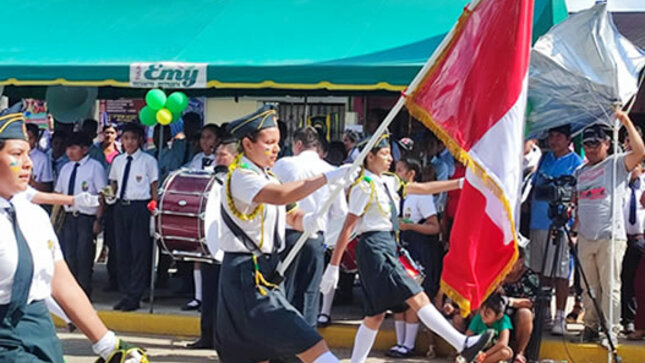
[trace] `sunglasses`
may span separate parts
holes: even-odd
[[[590,148],[595,148],[599,146],[601,142],[599,141],[588,141],[583,143],[583,147]]]

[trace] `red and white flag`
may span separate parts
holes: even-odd
[[[441,283],[443,291],[461,306],[464,315],[477,308],[502,280],[517,259],[517,238],[515,230],[515,218],[522,174],[521,163],[523,144],[523,120],[526,104],[529,57],[533,11],[533,0],[482,0],[471,3],[464,11],[445,46],[421,82],[407,99],[406,104],[411,114],[420,120],[442,140],[456,159],[467,166],[466,181],[463,187],[451,233],[449,253],[445,257]]]

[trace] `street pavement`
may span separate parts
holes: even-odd
[[[181,337],[142,335],[118,334],[128,342],[145,348],[151,362],[181,363],[207,363],[219,362],[214,351],[202,350],[188,350],[183,347],[192,340]],[[83,363],[94,362],[97,358],[92,352],[90,344],[83,334],[77,332],[70,333],[59,330],[58,335],[62,342],[66,363]],[[429,360],[425,357],[421,356],[405,359],[393,359],[384,356],[383,352],[372,351],[366,363],[398,362],[407,363],[445,363],[453,361],[445,359],[437,359]],[[332,351],[344,362],[349,362],[350,349],[336,349]]]

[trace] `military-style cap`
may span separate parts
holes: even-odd
[[[24,116],[21,111],[23,103],[19,102],[8,109],[6,109],[0,112],[0,139],[4,140],[13,139],[28,140],[27,135]]]
[[[374,145],[373,150],[388,147],[390,147],[389,139],[390,135],[386,132],[387,133],[382,134]],[[361,151],[366,147],[371,137],[367,137],[362,140],[356,144],[356,147]]]
[[[237,139],[240,140],[248,135],[266,128],[274,127],[278,127],[277,120],[277,108],[272,105],[265,105],[252,114],[243,117],[232,122],[227,125],[226,130]]]

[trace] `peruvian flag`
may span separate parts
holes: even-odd
[[[442,140],[455,158],[467,166],[466,179],[462,190],[451,233],[449,253],[445,256],[441,287],[460,306],[464,315],[477,308],[497,286],[512,267],[517,258],[517,242],[515,218],[522,174],[521,165],[523,145],[523,119],[526,102],[533,5],[533,0],[480,0],[468,5],[444,45],[434,56],[434,62],[405,103],[411,114],[420,120]]]

